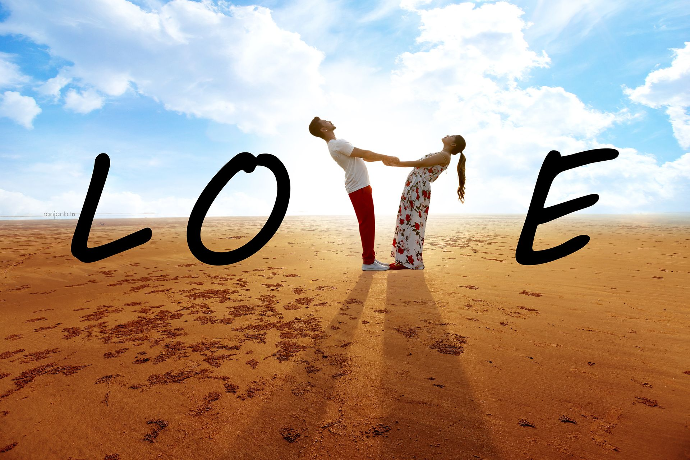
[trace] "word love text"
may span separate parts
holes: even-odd
[[[201,262],[211,265],[229,265],[250,257],[262,248],[273,236],[281,225],[288,207],[290,192],[290,182],[287,170],[278,158],[269,154],[262,154],[257,157],[247,152],[242,152],[229,161],[210,181],[199,197],[189,217],[187,228],[187,243],[192,254]],[[275,203],[268,220],[256,236],[242,247],[228,252],[217,252],[206,248],[201,240],[201,227],[211,205],[223,188],[235,174],[241,170],[251,174],[257,166],[263,166],[272,171],[277,181],[277,194]],[[539,173],[532,198],[516,249],[516,261],[523,265],[535,265],[547,263],[567,256],[583,248],[590,240],[589,235],[580,235],[552,248],[537,251],[533,250],[533,243],[538,225],[547,223],[571,213],[594,205],[599,199],[598,194],[591,194],[545,208],[545,201],[553,181],[557,175],[567,170],[597,162],[615,159],[618,155],[618,150],[605,148],[590,150],[566,156],[552,150],[545,159]],[[71,252],[79,260],[86,263],[98,261],[146,243],[152,238],[151,228],[146,228],[101,246],[88,248],[87,243],[94,216],[107,178],[110,162],[108,155],[102,152],[96,159],[90,184],[72,241]]]

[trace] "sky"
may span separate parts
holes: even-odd
[[[442,149],[441,137],[461,133],[466,139],[466,203],[457,201],[457,156],[434,185],[430,212],[446,214],[526,214],[542,162],[551,149],[566,155],[597,148],[616,148],[620,157],[564,172],[555,179],[545,204],[550,205],[591,193],[600,195],[599,203],[579,213],[643,213],[690,212],[690,5],[687,1],[547,0],[455,2],[443,0],[385,0],[377,1],[311,0],[239,2],[216,0],[0,0],[0,218],[44,217],[48,213],[80,214],[97,154],[104,152],[110,156],[110,169],[96,216],[101,217],[187,217],[204,187],[226,162],[239,152],[270,153],[286,164],[292,186],[288,215],[354,214],[344,188],[344,173],[330,157],[325,142],[310,135],[307,128],[314,115],[334,122],[336,135],[358,147],[410,161]],[[240,172],[228,183],[209,210],[208,216],[269,215],[277,191],[272,173],[260,167],[250,174]],[[377,215],[395,215],[408,170],[367,162]]]

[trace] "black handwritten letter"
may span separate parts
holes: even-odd
[[[290,183],[288,173],[282,162],[275,156],[268,154],[261,154],[257,157],[247,152],[241,152],[224,165],[208,184],[199,197],[190,215],[187,228],[187,241],[190,250],[195,257],[202,262],[211,265],[228,265],[246,259],[261,249],[272,237],[280,226],[287,210],[290,194]],[[265,167],[272,171],[276,178],[277,184],[277,195],[273,209],[265,225],[254,238],[240,248],[227,252],[217,252],[210,250],[204,246],[201,240],[201,227],[208,211],[216,197],[237,172],[243,170],[248,173],[253,172],[257,165]]]
[[[543,163],[539,173],[530,205],[517,246],[515,255],[517,262],[523,265],[536,265],[550,262],[569,255],[583,248],[590,240],[589,235],[579,235],[555,247],[538,251],[533,251],[533,244],[537,226],[551,221],[573,212],[586,208],[595,204],[600,197],[596,194],[592,194],[544,208],[545,201],[553,181],[557,175],[564,171],[592,163],[615,159],[618,155],[618,150],[605,148],[586,151],[562,157],[558,151],[550,151]]]
[[[101,260],[143,244],[151,240],[152,232],[150,228],[146,228],[104,245],[92,248],[87,247],[88,239],[94,216],[108,175],[110,161],[107,154],[101,153],[96,157],[91,180],[81,213],[79,217],[72,241],[71,250],[73,256],[82,262],[89,263]]]

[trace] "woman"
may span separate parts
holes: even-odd
[[[459,183],[457,193],[460,201],[464,203],[465,169],[466,158],[463,153],[466,143],[461,135],[449,136],[442,138],[443,150],[436,153],[431,153],[416,161],[400,161],[396,163],[389,163],[390,166],[409,167],[415,167],[408,176],[403,191],[396,221],[396,227],[391,256],[395,258],[395,262],[390,265],[390,269],[424,269],[422,254],[426,224],[429,207],[431,190],[430,186],[448,166],[451,160],[451,156],[460,153],[460,157],[457,168]]]

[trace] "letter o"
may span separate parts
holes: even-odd
[[[280,226],[286,213],[290,196],[290,182],[288,173],[282,162],[276,157],[270,154],[261,154],[256,157],[248,152],[241,152],[227,162],[211,180],[200,195],[189,217],[187,228],[187,241],[189,249],[198,260],[209,265],[230,265],[250,257],[268,243]],[[217,196],[238,171],[243,170],[247,173],[253,172],[257,166],[262,166],[267,168],[274,174],[277,184],[276,200],[268,220],[256,236],[242,247],[228,252],[219,252],[213,251],[204,246],[200,234],[203,222],[210,207]]]

